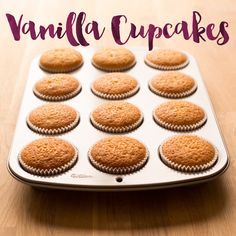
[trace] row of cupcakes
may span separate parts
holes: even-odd
[[[92,92],[99,97],[106,99],[113,100],[117,100],[127,98],[132,96],[136,94],[139,89],[139,85],[137,80],[133,77],[125,73],[116,72],[105,74],[94,80],[91,86]],[[54,75],[49,75],[37,81],[33,89],[34,94],[38,97],[44,100],[49,101],[60,101],[69,99],[77,95],[81,90],[81,84],[76,78],[71,75],[67,74],[52,74]],[[197,88],[197,84],[195,80],[190,76],[180,72],[173,71],[171,72],[164,72],[159,74],[155,76],[150,80],[148,84],[151,91],[160,96],[170,98],[181,98],[186,97],[194,93]]]
[[[42,69],[48,72],[53,73],[65,73],[73,71],[79,68],[83,65],[83,58],[80,52],[70,48],[57,48],[59,49],[54,49],[44,52],[40,58],[39,65]],[[104,48],[99,50],[93,55],[92,60],[92,64],[97,68],[101,70],[110,72],[121,71],[127,70],[133,67],[136,63],[136,59],[134,54],[130,50],[123,47],[111,47],[109,48]],[[166,70],[174,70],[183,68],[189,64],[189,60],[186,54],[182,52],[171,49],[156,49],[151,52],[147,53],[144,59],[145,63],[149,66],[157,69]]]
[[[122,133],[129,132],[138,128],[142,123],[144,119],[144,116],[141,110],[136,106],[128,102],[122,101],[109,101],[98,106],[90,113],[90,121],[94,127],[102,131],[110,133]],[[79,123],[80,117],[79,112],[70,106],[60,103],[48,103],[36,108],[30,112],[27,118],[27,124],[32,131],[43,134],[59,134],[67,132],[76,127]],[[204,110],[199,106],[191,102],[185,101],[179,101],[168,101],[157,106],[153,111],[153,118],[158,125],[167,129],[177,131],[189,131],[197,129],[204,125],[207,120],[207,116]]]
[[[136,139],[125,136],[110,136],[97,141],[88,151],[88,158],[90,163],[97,169],[103,172],[111,174],[129,174],[139,170],[145,166],[148,161],[149,155],[148,148],[143,143]],[[41,176],[51,176],[60,174],[72,168],[78,160],[79,152],[77,148],[69,142],[59,138],[42,138],[34,141],[24,147],[18,156],[19,162],[23,169],[29,173]],[[210,143],[204,139],[194,135],[176,135],[164,141],[157,149],[157,151],[163,163],[174,170],[185,172],[194,173],[208,169],[216,163],[218,156],[217,149]]]

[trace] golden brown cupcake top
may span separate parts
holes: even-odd
[[[147,54],[145,60],[148,63],[159,66],[178,66],[186,63],[188,60],[187,56],[183,53],[182,52],[171,49],[155,49]]]
[[[140,110],[134,105],[127,102],[119,101],[116,101],[112,102],[108,102],[103,104],[99,106],[92,112],[91,117],[93,120],[99,124],[109,127],[119,128],[120,127],[124,127],[132,125],[136,123],[142,118],[142,114]]]
[[[204,119],[205,118],[205,114],[204,110],[200,107],[190,102],[184,101],[170,101],[162,104],[156,108],[154,112],[154,116],[159,120],[168,124],[179,125],[193,125],[198,123]]]
[[[61,104],[45,104],[35,109],[29,114],[28,119],[29,123],[39,128],[50,129],[55,129],[63,127],[66,127],[70,125],[76,121],[78,115],[76,111],[71,107],[67,105]]]
[[[29,144],[21,151],[20,156],[21,159],[25,165],[35,168],[45,170],[61,167],[68,163],[75,157],[76,153],[75,148],[69,143],[68,142],[61,139],[55,138],[43,138],[34,141]]]
[[[175,71],[171,72],[165,72],[157,75],[152,78],[149,83],[150,89],[154,92],[160,95],[166,96],[183,95],[187,95],[189,94],[196,89],[196,84],[193,78],[183,73]]]
[[[216,155],[216,151],[212,144],[211,144],[207,141],[206,140],[194,135],[182,135],[178,136],[175,136],[169,139],[165,142],[163,143],[161,147],[164,158],[170,161],[179,165],[188,166],[192,167],[193,166],[197,166],[206,164],[212,161]]]
[[[82,55],[77,51],[73,49],[69,48],[58,48],[56,49],[49,50],[45,52],[44,52],[40,58],[39,64],[41,68],[49,72],[57,73],[64,72],[69,72],[74,70],[78,68],[82,65],[83,61]]]
[[[102,70],[109,71],[118,71],[125,70],[131,67],[135,64],[135,57],[133,53],[129,50],[125,48],[121,47],[111,47],[109,48],[104,48],[97,51],[94,55],[92,59],[92,64],[93,62],[94,66]]]
[[[35,84],[34,91],[43,95],[52,97],[63,96],[70,94],[79,89],[80,85],[79,81],[74,77],[68,74],[53,74],[45,77],[41,79]]]
[[[92,90],[96,92],[99,92],[104,94],[117,95],[127,93],[134,90],[138,87],[138,83],[136,79],[129,75],[125,73],[120,73],[116,72],[118,73],[108,73],[103,75],[95,80],[92,85]]]
[[[140,142],[137,140],[133,138],[122,136],[114,136],[112,137],[108,137],[101,140],[96,143],[92,148],[90,152],[91,157],[98,163],[105,166],[110,167],[130,167],[136,165],[141,162],[145,159],[147,155],[147,151],[145,146]]]

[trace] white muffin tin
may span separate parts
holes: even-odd
[[[80,124],[70,132],[60,135],[54,136],[67,140],[77,147],[79,152],[79,157],[75,166],[67,172],[54,176],[48,177],[44,177],[33,175],[23,170],[19,164],[17,156],[24,146],[36,139],[44,137],[29,129],[26,123],[26,118],[30,111],[46,102],[36,97],[33,93],[32,88],[37,81],[48,74],[39,68],[38,64],[39,60],[39,56],[34,59],[31,65],[29,75],[22,102],[16,127],[11,150],[8,161],[8,169],[13,177],[22,182],[36,187],[81,190],[106,191],[137,190],[152,189],[194,184],[212,179],[220,175],[227,169],[229,162],[226,149],[206,90],[195,59],[187,52],[190,61],[189,65],[183,69],[179,70],[193,77],[196,81],[198,85],[197,91],[189,97],[180,100],[192,101],[202,107],[206,112],[208,119],[205,125],[196,131],[185,133],[198,135],[208,140],[216,146],[219,152],[218,162],[208,170],[197,173],[185,173],[174,170],[166,166],[160,159],[158,152],[158,147],[165,139],[177,134],[183,134],[180,132],[175,132],[167,130],[157,125],[153,119],[152,114],[154,108],[158,105],[171,99],[164,98],[156,95],[148,89],[148,81],[155,75],[163,72],[148,66],[144,63],[144,58],[147,52],[146,48],[141,47],[137,48],[130,48],[135,55],[137,62],[135,66],[126,72],[136,78],[140,85],[140,89],[137,94],[125,100],[135,105],[141,109],[144,115],[144,121],[140,127],[133,131],[124,135],[136,138],[146,145],[150,153],[148,162],[142,169],[134,173],[126,175],[116,175],[104,173],[94,168],[89,162],[87,153],[90,147],[99,140],[110,135],[117,135],[105,133],[94,128],[89,119],[90,113],[94,109],[100,104],[108,100],[96,97],[91,91],[91,83],[99,76],[106,73],[95,68],[91,63],[91,59],[96,49],[88,48],[78,48],[84,59],[84,63],[82,67],[71,74],[78,78],[82,86],[81,92],[75,97],[69,100],[62,102],[71,106],[80,113]]]

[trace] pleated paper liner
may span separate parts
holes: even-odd
[[[28,165],[24,163],[24,162],[21,157],[21,155],[19,152],[18,159],[20,164],[23,169],[28,172],[35,175],[44,176],[52,176],[60,174],[65,172],[72,168],[76,163],[78,159],[78,151],[73,145],[75,152],[75,154],[71,161],[60,167],[51,169],[45,169],[35,168]]]
[[[183,63],[178,65],[172,66],[167,66],[155,64],[151,62],[145,57],[144,62],[149,66],[153,68],[166,71],[171,70],[179,70],[185,68],[189,63],[189,59]]]
[[[100,92],[96,90],[93,86],[92,84],[91,89],[91,91],[97,96],[101,98],[103,98],[109,100],[119,100],[131,97],[133,96],[139,91],[140,87],[138,84],[133,90],[132,90],[128,92],[119,94],[109,94]]]
[[[191,89],[184,92],[178,93],[170,93],[162,91],[159,90],[153,87],[151,83],[151,79],[149,82],[149,88],[151,91],[157,95],[168,98],[182,98],[187,97],[193,94],[197,89],[197,84],[194,80],[195,83],[193,87]]]
[[[62,69],[56,68],[58,69],[50,68],[50,69],[45,67],[40,64],[39,65],[40,68],[45,71],[51,73],[69,73],[74,71],[78,69],[82,66],[84,62],[82,61],[81,63],[75,66],[71,67],[68,66],[67,68],[60,68]]]
[[[28,115],[27,119],[27,124],[31,130],[37,133],[47,135],[55,135],[64,133],[69,131],[76,127],[79,123],[80,119],[80,116],[78,112],[76,110],[77,116],[76,114],[76,118],[70,125],[63,127],[54,129],[50,129],[42,128],[36,126],[30,122],[29,117]]]
[[[159,119],[155,114],[155,108],[153,112],[153,117],[156,123],[162,127],[169,130],[176,131],[183,131],[181,132],[192,131],[198,129],[203,126],[206,122],[207,120],[207,116],[205,112],[204,113],[204,118],[198,122],[194,124],[190,125],[178,125],[170,124]]]
[[[90,120],[93,126],[98,129],[105,132],[110,133],[126,133],[134,130],[138,128],[143,122],[143,115],[141,112],[141,116],[139,120],[133,124],[129,125],[130,126],[116,127],[111,127],[103,125],[94,120],[94,119],[91,112],[90,116]]]
[[[103,165],[94,160],[91,154],[92,146],[90,149],[88,153],[88,156],[91,164],[97,169],[103,172],[111,174],[130,174],[135,172],[139,170],[144,167],[147,162],[149,157],[149,153],[147,147],[144,145],[146,149],[146,155],[144,159],[140,162],[135,165],[131,166],[123,167],[111,167]]]
[[[70,99],[74,97],[79,94],[82,88],[81,84],[79,84],[78,88],[72,92],[65,95],[57,96],[53,96],[41,94],[41,93],[37,91],[35,87],[33,89],[34,94],[39,98],[46,101],[62,101]]]
[[[214,145],[210,144],[214,147],[215,153],[215,154],[212,160],[209,162],[205,164],[201,165],[190,166],[186,165],[179,164],[169,160],[163,153],[162,147],[163,145],[167,140],[166,140],[159,146],[158,150],[160,158],[164,164],[171,168],[176,170],[179,171],[185,172],[194,173],[206,170],[212,167],[217,162],[218,158],[218,151],[217,149]],[[208,141],[207,141],[208,143],[210,142]]]
[[[136,62],[135,60],[132,64],[131,64],[127,66],[123,67],[111,68],[102,67],[98,65],[92,60],[92,65],[96,68],[103,71],[110,72],[120,72],[128,70],[135,66]]]

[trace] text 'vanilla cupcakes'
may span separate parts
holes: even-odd
[[[79,93],[81,89],[81,85],[79,81],[75,78],[72,76],[68,74],[53,74],[45,77],[39,80],[35,85],[33,89],[34,94],[38,97],[44,100],[51,101],[57,101],[66,100],[71,98],[75,96]]]
[[[23,169],[32,174],[43,176],[49,176],[59,174],[66,171],[72,167],[76,162],[78,157],[78,153],[76,148],[68,142],[64,140],[56,138],[44,138],[33,141],[25,147],[23,149],[18,156],[18,159]]]
[[[155,109],[153,113],[154,121],[155,119],[156,123],[163,127],[167,129],[178,131],[187,131],[194,130],[200,127],[205,123],[207,119],[206,114],[202,108],[197,105],[190,102],[184,101],[170,101],[162,104]]]
[[[151,91],[160,96],[170,98],[182,98],[190,95],[196,91],[197,87],[195,80],[191,77],[183,73],[175,71],[171,72],[166,72],[159,74],[152,78],[149,82],[149,87]]]
[[[45,52],[41,55],[39,63],[40,68],[48,72],[55,73],[64,73],[73,71],[77,69],[82,66],[83,62],[83,58],[81,54],[77,51],[73,49],[69,48],[59,48],[55,49],[52,49]]]
[[[89,157],[90,161],[95,168],[104,172],[112,174],[126,174],[131,173],[140,169],[144,166],[148,159],[148,151],[146,147],[140,142],[136,139],[124,136],[113,136],[111,137],[107,137],[95,143],[89,151]]]
[[[129,75],[125,73],[121,73],[115,72],[117,73],[108,73],[103,75],[95,80],[92,84],[91,89],[94,94],[102,98],[114,100],[122,99],[130,97],[137,93],[139,89],[139,85],[136,79]]]
[[[218,152],[216,148],[206,140],[197,136],[193,135],[178,135],[180,136],[175,136],[168,139],[161,144],[159,148],[159,152],[161,159],[165,164],[171,168],[181,171],[192,172],[202,171],[207,169],[213,166],[216,162],[218,158]]]
[[[189,61],[187,55],[179,51],[178,51],[171,49],[155,49],[147,54],[145,58],[145,62],[147,65],[157,69],[164,70],[174,70],[181,69],[188,65]]]
[[[98,106],[91,114],[90,117],[92,124],[98,129],[106,132],[115,133],[119,133],[128,132],[133,130],[140,126],[143,120],[143,116],[141,111],[134,105],[127,102],[119,101],[114,101],[112,102],[108,102]]]
[[[67,105],[61,104],[45,104],[31,111],[27,118],[27,123],[30,128],[34,131],[38,133],[45,134],[58,134],[66,132],[76,127],[79,122],[79,113],[76,111],[71,107]]]
[[[125,48],[121,47],[112,47],[108,48],[104,48],[97,51],[94,55],[92,59],[92,64],[97,68],[104,71],[114,72],[119,71],[123,71],[129,69],[135,65],[136,61],[134,54],[129,50]]]

